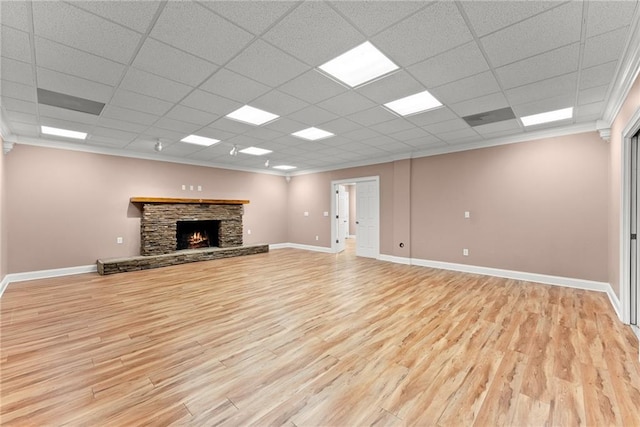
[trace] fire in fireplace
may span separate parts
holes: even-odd
[[[176,236],[177,246],[176,250],[189,249],[193,249],[211,247],[219,247],[218,237],[220,221],[214,220],[200,220],[198,221],[177,221]]]

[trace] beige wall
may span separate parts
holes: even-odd
[[[7,232],[6,208],[7,205],[5,196],[6,190],[5,157],[6,155],[2,152],[0,152],[0,283],[8,272],[7,267]],[[2,145],[2,138],[0,138],[0,145]]]
[[[416,258],[607,282],[607,255],[608,145],[594,132],[581,134],[430,157],[414,160],[412,167],[412,204],[411,208],[412,256]],[[469,256],[462,256],[463,248],[469,249]],[[470,219],[464,219],[464,211],[470,211]]]
[[[181,197],[231,199],[249,199],[251,203],[245,206],[244,225],[244,243],[281,243],[287,241],[287,184],[283,177],[161,162],[36,147],[17,144],[5,160],[5,172],[10,178],[6,196],[7,208],[5,221],[9,223],[8,237],[9,247],[7,273],[13,273],[94,264],[97,258],[139,255],[139,209],[129,203],[129,197],[136,196]],[[203,192],[181,190],[181,184],[203,186]],[[124,244],[117,244],[115,239],[120,236],[124,238]]]
[[[628,124],[630,119],[640,106],[640,78],[637,78],[613,123],[611,129],[611,137],[609,155],[610,168],[609,197],[608,203],[609,207],[609,251],[608,258],[609,282],[616,293],[620,298],[620,243],[621,228],[620,217],[621,213],[622,181],[621,169],[623,136],[622,133],[624,129]]]

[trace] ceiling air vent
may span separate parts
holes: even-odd
[[[95,115],[100,115],[105,105],[106,104],[94,101],[38,88],[37,91],[38,103],[61,108]]]
[[[513,119],[515,118],[514,111],[509,107],[500,109],[481,113],[480,113],[463,117],[464,120],[472,127],[489,124],[502,121]]]

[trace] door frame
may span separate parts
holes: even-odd
[[[335,242],[336,240],[337,233],[335,217],[337,212],[337,208],[335,200],[335,195],[339,185],[357,184],[359,182],[368,182],[375,181],[378,191],[378,206],[377,225],[378,235],[376,253],[376,260],[380,255],[380,181],[379,176],[371,176],[367,177],[353,178],[348,179],[332,180],[330,185],[331,197],[331,217],[331,253],[338,253],[338,248]],[[357,234],[356,239],[357,241]]]
[[[630,236],[631,222],[631,144],[633,136],[637,134],[640,130],[640,108],[638,108],[630,119],[622,132],[621,163],[621,168],[622,192],[620,212],[621,219],[620,250],[620,268],[619,272],[620,292],[620,313],[622,322],[630,325],[631,309],[631,254]]]

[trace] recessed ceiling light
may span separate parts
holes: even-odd
[[[524,126],[530,126],[550,122],[562,120],[572,118],[573,112],[573,107],[566,108],[532,115],[526,116],[519,118]]]
[[[335,58],[320,66],[319,69],[341,81],[351,87],[357,86],[377,78],[400,68],[368,41],[360,45]]]
[[[264,149],[256,147],[249,147],[244,149],[240,150],[240,153],[253,155],[260,156],[273,152],[270,150]]]
[[[180,140],[182,142],[199,145],[204,146],[210,146],[219,142],[221,141],[219,140],[200,136],[196,135],[190,135]]]
[[[64,137],[83,140],[87,138],[87,133],[69,130],[51,127],[45,126],[41,126],[41,133],[45,134]]]
[[[335,135],[330,132],[314,127],[311,127],[291,134],[292,135],[301,138],[309,140],[317,140],[327,138]]]
[[[246,105],[225,116],[231,119],[250,124],[255,125],[261,125],[268,122],[272,121],[278,118],[279,116],[275,114]]]
[[[443,105],[427,91],[423,91],[385,104],[383,105],[401,116],[405,116],[433,109]]]
[[[284,165],[277,165],[279,166],[274,166],[273,169],[286,170],[290,170],[298,168],[296,166]]]

